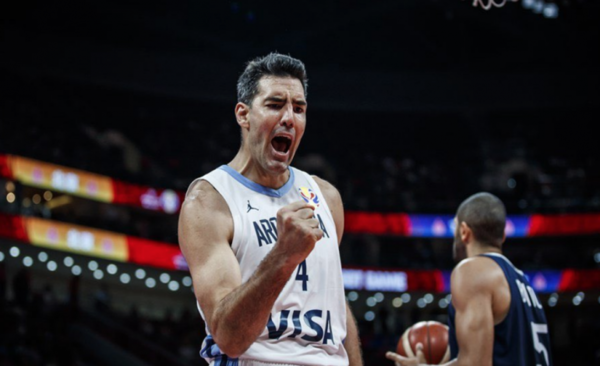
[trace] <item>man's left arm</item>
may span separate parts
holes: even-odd
[[[363,366],[362,354],[360,346],[360,342],[359,338],[357,325],[354,317],[348,303],[346,303],[347,315],[347,333],[346,338],[344,342],[344,346],[348,354],[350,366]]]
[[[338,240],[338,244],[341,244],[344,228],[344,210],[341,197],[337,189],[330,183],[316,176],[313,176],[322,192],[331,211],[335,223]],[[346,301],[346,316],[347,334],[344,342],[344,346],[348,354],[350,366],[362,366],[363,364],[357,325],[354,317],[348,303]]]

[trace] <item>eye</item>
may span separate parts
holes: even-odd
[[[281,107],[281,105],[279,104],[269,104],[266,106],[272,109],[280,109]]]
[[[296,113],[304,113],[304,109],[300,107],[297,107],[294,109]]]

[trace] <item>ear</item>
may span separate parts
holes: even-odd
[[[460,232],[461,241],[466,244],[468,244],[472,239],[472,231],[468,225],[464,221],[460,223],[459,234]]]
[[[247,104],[240,102],[238,102],[235,107],[235,112],[237,123],[244,129],[249,129],[249,122],[248,117],[250,109],[250,108]]]

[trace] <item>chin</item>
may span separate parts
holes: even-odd
[[[268,168],[266,170],[270,172],[274,175],[277,175],[282,174],[286,172],[289,166],[289,163],[285,162],[275,161],[271,161],[273,162],[268,163],[266,168]]]

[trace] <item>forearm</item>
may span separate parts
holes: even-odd
[[[346,304],[347,314],[347,333],[346,338],[344,342],[344,346],[348,354],[350,366],[363,366],[362,354],[360,346],[360,342],[357,325],[354,317],[352,313],[348,304]]]
[[[220,301],[212,314],[210,330],[217,344],[224,353],[231,357],[236,357],[245,352],[263,331],[268,321],[273,304],[295,269],[297,265],[289,262],[286,256],[278,254],[274,249],[263,260],[251,278],[245,283],[235,289]]]

